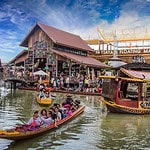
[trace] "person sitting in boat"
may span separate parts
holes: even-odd
[[[41,99],[42,98],[46,98],[45,93],[45,91],[43,89],[41,92],[40,90],[39,98]]]
[[[49,112],[50,110],[52,113],[52,119],[55,125],[56,128],[57,126],[57,113],[56,115],[55,110],[56,106],[52,106],[54,107],[50,108]]]
[[[66,107],[65,109],[64,104],[57,104],[57,109],[58,107],[60,114],[61,112],[61,117],[62,119],[66,117],[67,116],[66,111]],[[70,106],[70,105],[69,104],[69,106]]]
[[[79,107],[80,101],[75,99],[74,99],[72,103],[72,105],[70,109],[72,110],[72,112],[76,111]]]
[[[46,127],[50,125],[54,122],[52,118],[52,111],[48,111],[47,116],[47,118],[41,117],[42,125]]]
[[[46,91],[45,94],[45,98],[50,98],[51,97],[48,91]]]
[[[54,111],[55,111],[56,117],[57,122],[58,121],[62,119],[62,115],[58,108],[56,107]]]
[[[67,116],[70,115],[68,116],[72,115],[72,112],[71,107],[67,106],[66,108],[66,112]]]
[[[67,104],[72,105],[73,100],[71,95],[69,94],[67,94],[67,97],[64,103]]]
[[[47,117],[47,110],[46,109],[42,109],[40,115],[40,117],[46,119]]]
[[[62,119],[68,116],[67,115],[66,109],[65,107],[62,111]]]
[[[39,116],[39,112],[37,111],[35,111],[33,115],[34,116],[30,118],[27,124],[27,126],[28,124],[30,128],[39,128],[41,124],[41,120]]]

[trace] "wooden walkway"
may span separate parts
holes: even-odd
[[[9,77],[4,79],[5,82],[9,82],[22,83],[26,83],[27,85],[27,81],[26,80],[22,78],[13,77]]]

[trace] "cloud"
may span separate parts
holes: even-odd
[[[119,18],[111,22],[108,22],[110,21],[104,19],[100,19],[98,23],[93,26],[87,28],[86,27],[84,35],[81,31],[80,35],[85,39],[89,38],[92,39],[97,38],[97,35],[101,35],[97,32],[96,28],[98,27],[103,34],[105,38],[109,40],[110,38],[112,39],[114,35],[115,29],[117,33],[119,38],[129,38],[133,37],[138,38],[150,37],[150,21],[149,23],[150,14],[145,12],[145,14],[142,14],[140,13],[142,9],[146,7],[146,5],[149,0],[145,1],[139,0],[134,0],[134,3],[133,1],[122,4],[119,9],[120,13],[119,11],[120,15]],[[111,14],[112,13],[111,8],[105,10],[109,13]],[[77,31],[75,31],[79,33],[80,31],[81,30]],[[94,32],[96,33],[93,33]]]
[[[5,52],[9,53],[13,56],[22,49],[18,45],[27,34],[28,32],[37,21],[39,21],[51,26],[79,35],[84,39],[94,39],[98,38],[99,34],[97,30],[97,26],[101,29],[107,38],[113,35],[115,29],[117,29],[117,33],[119,34],[123,31],[128,38],[130,33],[144,33],[139,35],[143,37],[146,32],[146,27],[148,34],[150,29],[149,15],[149,8],[148,10],[150,0],[143,0],[123,1],[121,4],[119,0],[109,0],[107,4],[105,1],[95,0],[91,1],[89,0],[85,1],[75,0],[76,1],[68,0],[63,1],[61,0],[54,1],[42,0],[29,0],[31,1],[26,0],[22,1],[14,0],[12,1],[6,0],[2,7],[0,7],[0,23],[6,23],[7,29],[0,27],[0,35],[4,35],[0,37],[0,53]],[[118,19],[114,22],[114,12],[117,7],[120,15]],[[9,27],[13,27],[10,29]]]
[[[135,38],[139,38],[150,37],[150,27],[149,16],[142,17],[137,14],[139,13],[132,11],[134,12],[128,12],[122,11],[120,18],[115,21],[111,23],[107,22],[109,21],[102,20],[96,25],[88,29],[84,32],[88,34],[80,34],[83,38],[88,37],[89,37],[92,39],[97,38],[97,34],[100,34],[96,30],[94,31],[94,28],[98,27],[103,34],[104,37],[108,40],[113,39],[116,30],[118,38],[127,38],[127,39],[135,37]],[[96,32],[98,33],[96,34],[93,34],[93,32]]]
[[[17,32],[16,32],[9,30],[4,30],[0,29],[0,35],[3,35],[1,36],[0,37],[0,58],[2,61],[3,62],[7,62],[11,60],[13,55],[14,58],[15,57],[16,53],[20,51],[19,43],[18,39],[18,35]]]

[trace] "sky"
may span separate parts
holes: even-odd
[[[12,59],[23,50],[27,48],[18,46],[24,38],[35,24],[37,22],[41,22],[48,25],[80,36],[83,40],[92,39],[96,39],[100,38],[99,34],[97,29],[104,32],[107,36],[107,31],[109,35],[109,33],[115,30],[121,31],[122,29],[126,32],[133,30],[137,32],[140,32],[147,29],[150,29],[150,0],[82,0],[22,0],[0,0],[0,58],[3,64],[4,63],[8,62]]]

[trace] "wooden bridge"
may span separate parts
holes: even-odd
[[[3,80],[6,82],[10,82],[11,84],[11,89],[14,88],[12,89],[16,89],[16,85],[17,83],[28,84],[27,80],[23,79],[25,78],[12,77],[7,77]]]

